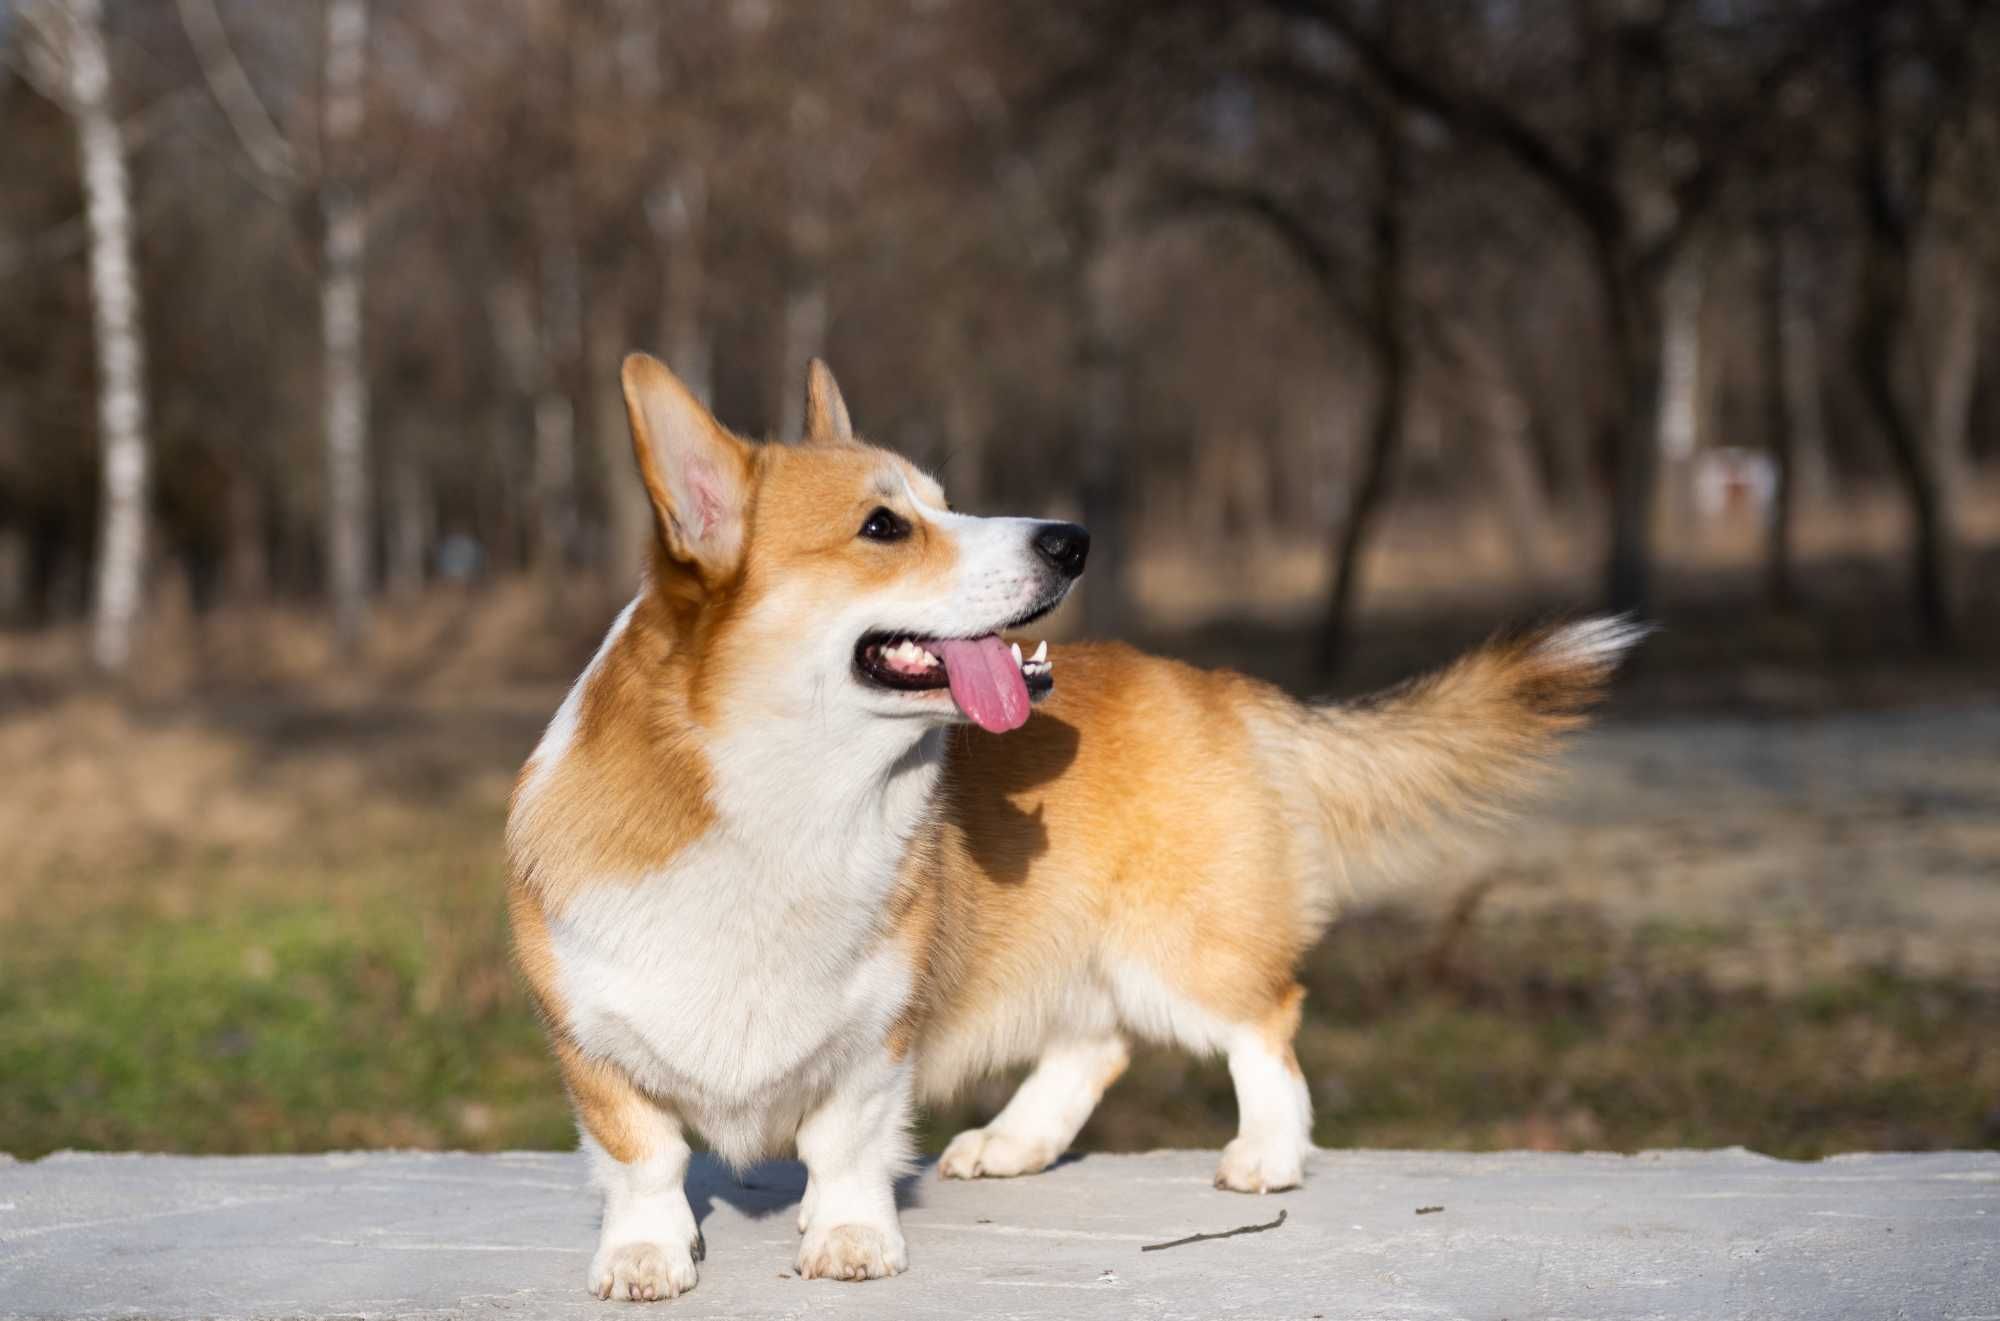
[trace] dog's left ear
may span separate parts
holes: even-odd
[[[824,361],[815,358],[809,363],[807,383],[805,444],[851,443],[854,438],[849,413],[833,374]]]
[[[705,587],[725,579],[736,569],[741,557],[751,466],[750,448],[721,425],[663,362],[637,352],[624,359],[621,375],[636,463],[654,510],[657,530],[669,563],[688,571]]]

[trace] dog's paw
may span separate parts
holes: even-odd
[[[796,1269],[800,1277],[858,1281],[896,1275],[907,1268],[906,1246],[900,1232],[862,1224],[844,1224],[827,1229],[808,1229],[797,1258]]]
[[[946,1178],[1011,1177],[1039,1172],[1049,1167],[1062,1154],[1051,1141],[1027,1139],[990,1129],[973,1129],[960,1133],[948,1145],[939,1162],[939,1174]]]
[[[1248,1193],[1268,1193],[1298,1186],[1302,1181],[1303,1152],[1295,1145],[1238,1137],[1225,1147],[1214,1181],[1216,1188]]]
[[[671,1299],[693,1288],[697,1281],[695,1245],[631,1242],[601,1246],[594,1257],[589,1276],[589,1291],[598,1298],[642,1302]]]
[[[797,1231],[803,1235],[816,1216],[817,1194],[815,1181],[809,1175],[800,1204],[797,1222]]]

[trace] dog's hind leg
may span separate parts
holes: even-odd
[[[1304,990],[1293,984],[1261,1021],[1235,1026],[1226,1040],[1227,1059],[1239,1106],[1239,1134],[1225,1148],[1215,1178],[1216,1187],[1240,1192],[1263,1193],[1297,1186],[1302,1180],[1304,1158],[1311,1150],[1312,1115],[1308,1089],[1291,1044],[1301,1018]]]
[[[1062,1041],[1050,1046],[1000,1114],[984,1128],[960,1132],[947,1147],[939,1163],[939,1173],[946,1178],[1007,1177],[1038,1172],[1048,1167],[1068,1148],[1111,1083],[1124,1071],[1130,1057],[1123,1037],[1112,1033],[1101,1036]]]

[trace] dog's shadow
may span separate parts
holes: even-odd
[[[967,823],[966,845],[976,865],[988,879],[1000,885],[1017,886],[1025,882],[1033,862],[1047,852],[1051,845],[1038,790],[1059,778],[1077,758],[1082,737],[1077,727],[1048,712],[1038,712],[1019,730],[1001,737],[965,726],[953,731],[956,741],[944,792],[954,802],[957,815]]]
[[[802,1200],[808,1177],[804,1165],[795,1159],[760,1162],[737,1175],[722,1159],[700,1152],[692,1158],[684,1186],[698,1226],[705,1223],[716,1202],[723,1202],[756,1221],[795,1209]],[[935,1161],[925,1161],[920,1168],[896,1181],[897,1209],[903,1210],[918,1203],[918,1192],[922,1179],[933,1174]]]
[[[721,1159],[706,1153],[697,1153],[692,1159],[684,1185],[698,1227],[705,1223],[718,1200],[756,1221],[779,1215],[796,1208],[803,1198],[807,1177],[804,1165],[796,1160],[763,1161],[738,1175]],[[894,1191],[899,1212],[921,1204],[921,1191],[926,1181],[936,1177],[936,1159],[925,1159],[917,1168],[897,1181]],[[1068,1152],[1051,1165],[1051,1170],[1085,1160],[1083,1153]]]

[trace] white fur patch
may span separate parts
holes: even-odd
[[[884,939],[879,920],[895,871],[828,873],[794,838],[747,841],[719,829],[688,850],[670,867],[630,885],[599,886],[578,895],[550,923],[550,939],[570,1033],[585,1054],[614,1060],[647,1090],[670,1099],[726,1159],[741,1163],[784,1149],[804,1114],[850,1069],[879,1049],[909,995],[912,974],[902,950]]]
[[[1634,620],[1628,615],[1610,615],[1581,620],[1557,629],[1539,643],[1536,650],[1563,662],[1602,668],[1614,666],[1634,646],[1655,631],[1654,627]]]
[[[1236,1092],[1239,1114],[1239,1135],[1226,1146],[1216,1176],[1217,1186],[1235,1191],[1262,1193],[1295,1186],[1302,1180],[1304,1160],[1311,1150],[1312,1111],[1308,1089],[1303,1079],[1257,1030],[1242,1027],[1233,1034],[1228,1049],[1228,1066]]]
[[[615,1161],[587,1134],[582,1141],[595,1182],[606,1197],[599,1243],[590,1268],[588,1286],[598,1297],[643,1301],[672,1298],[694,1287],[697,1277],[695,1246],[700,1236],[683,1184],[691,1150],[676,1132],[654,1133],[655,1152],[647,1160],[628,1164]]]
[[[1168,987],[1150,967],[1136,962],[1125,962],[1111,969],[1111,986],[1120,1021],[1137,1034],[1151,1040],[1176,1043],[1197,1054],[1209,1054],[1225,1048],[1234,1034],[1234,1027]]]
[[[1036,1172],[1052,1164],[1070,1145],[1100,1099],[1107,1082],[1123,1068],[1128,1050],[1120,1037],[1107,1035],[1093,1038],[1062,1040],[1051,1046],[999,1115],[985,1127],[960,1133],[951,1141],[939,1162],[939,1173],[950,1178],[1009,1177]]]

